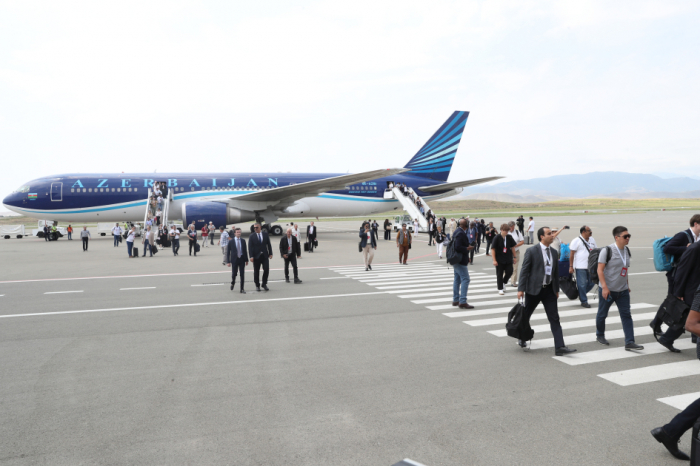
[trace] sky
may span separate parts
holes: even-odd
[[[700,91],[700,3],[683,1],[448,1],[194,2],[170,0],[166,2],[41,2],[7,1],[0,3],[0,199],[30,179],[64,173],[179,172],[303,172],[342,173],[403,166],[455,109],[471,112],[449,181],[504,175],[509,180],[603,170],[700,176]]]

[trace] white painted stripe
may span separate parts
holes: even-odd
[[[586,319],[584,320],[579,320],[559,323],[563,330],[593,327],[596,325],[596,319]],[[547,332],[551,331],[550,324],[535,325],[530,327],[536,332]],[[493,330],[487,332],[498,337],[508,337],[506,329],[500,329],[498,330]],[[640,319],[655,318],[656,312],[651,312],[649,313],[643,313],[636,316],[635,317]]]
[[[365,296],[385,294],[385,292],[369,292],[365,293],[340,294],[332,295],[322,295],[295,297],[231,301],[181,304],[173,304],[146,306],[130,307],[99,309],[68,311],[61,311],[41,313],[14,314],[0,315],[0,319],[5,318],[28,317],[74,314],[123,311],[144,310],[170,308],[177,308],[196,307],[237,304],[248,304],[262,302],[274,302],[316,299],[335,298],[339,298],[357,296]]]
[[[194,287],[198,287],[215,286],[221,286],[225,284],[223,283],[213,283],[211,284],[194,284],[190,286]]]
[[[449,291],[423,293],[419,294],[399,295],[398,298],[406,298],[410,299],[415,298],[427,297],[446,296],[453,297],[452,287],[445,289]],[[470,297],[476,294],[491,293],[495,291],[492,285],[489,285],[488,289],[482,289],[472,290],[471,286],[468,294],[468,299],[472,298]]]
[[[154,289],[157,287],[140,287],[136,288],[120,288],[120,291],[131,290],[137,290],[150,289]]]
[[[657,342],[643,344],[645,350],[637,351],[626,351],[623,347],[575,353],[562,357],[555,357],[553,358],[569,365],[579,365],[609,361],[647,355],[665,353],[670,351]],[[674,346],[680,350],[689,349],[693,349],[697,346],[692,342],[690,338],[685,338],[674,341]]]
[[[650,272],[645,272],[629,273],[628,275],[630,276],[635,275],[639,275],[654,274],[665,273],[663,272],[654,271]]]
[[[452,297],[447,298],[436,298],[420,300],[411,301],[412,303],[417,304],[439,303],[442,302],[452,302]],[[493,294],[488,295],[475,297],[471,298],[468,293],[467,300],[469,302],[473,300],[492,298],[497,298],[500,296],[505,299],[511,297],[506,295],[500,295],[497,293]]]
[[[484,326],[502,324],[507,323],[507,317],[500,317],[496,318],[466,321],[463,323],[465,323],[471,326]],[[584,308],[580,309],[559,312],[559,317],[562,318],[593,314],[597,314],[597,308],[592,308],[588,309]],[[630,305],[632,310],[637,309],[652,308],[656,307],[656,305],[641,303]],[[530,321],[547,319],[546,313],[538,313],[532,315]],[[617,312],[617,305],[610,306],[610,312]],[[558,307],[562,307],[563,303],[558,303]]]
[[[406,284],[427,283],[440,282],[451,283],[455,280],[452,275],[439,278],[409,278],[402,280],[398,278],[392,279],[388,281],[362,280],[359,283],[365,283],[371,286],[399,284]],[[479,277],[471,280],[470,283],[481,283],[496,282],[496,279],[491,277]],[[392,280],[400,280],[402,281],[390,281]]]
[[[656,400],[676,408],[679,410],[684,410],[691,404],[695,401],[700,398],[700,391],[691,393],[662,398]]]
[[[439,264],[434,264],[427,264],[409,265],[405,266],[403,265],[395,264],[391,266],[381,266],[373,265],[373,270],[378,271],[394,271],[398,270],[400,271],[434,269],[445,269],[446,266]],[[364,266],[357,266],[357,267],[338,269],[330,269],[333,271],[339,273],[349,273],[364,272]]]
[[[48,292],[43,293],[45,294],[57,294],[74,293],[82,293],[83,291],[84,290],[81,290],[77,291],[66,291]]]
[[[565,342],[568,346],[574,344],[587,343],[596,341],[596,336],[594,331],[589,333],[565,336]],[[554,342],[553,338],[543,339],[533,340],[531,344],[531,349],[535,349],[554,348]],[[622,329],[609,331],[606,331],[605,336],[607,340],[612,340],[624,338],[624,333]],[[634,332],[635,336],[651,335],[654,331],[648,326],[644,326],[642,327],[635,327]]]
[[[347,279],[351,277],[322,277],[321,280],[338,279]]]
[[[514,296],[504,296],[503,299],[491,301],[481,302],[476,305],[478,306],[497,305],[501,305],[505,303],[512,302],[511,308],[515,303],[517,301],[507,301]],[[426,306],[427,309],[432,310],[438,310],[451,309],[455,308],[450,304],[445,305]]]
[[[486,315],[490,315],[504,313],[508,313],[518,300],[512,301],[510,306],[506,307],[496,308],[481,310],[477,310],[443,313],[443,315],[453,318]],[[558,308],[579,305],[581,304],[577,301],[567,301],[565,302],[558,302]],[[544,308],[541,304],[537,306],[536,310]],[[486,303],[479,303],[480,307]],[[503,301],[499,301],[499,303],[503,303]]]
[[[429,267],[431,268],[425,267],[427,268],[418,268],[398,270],[376,270],[376,269],[356,271],[342,273],[342,275],[353,277],[365,276],[370,275],[381,275],[404,274],[411,274],[439,272],[449,272],[449,270],[445,268],[439,268]]]
[[[361,281],[387,279],[397,279],[402,277],[413,278],[425,277],[429,278],[447,276],[454,276],[454,272],[450,270],[446,270],[444,271],[409,272],[399,273],[374,274],[370,272],[350,276],[351,278],[361,280]],[[478,274],[470,274],[474,276]]]
[[[446,283],[444,284],[439,284],[431,285],[430,287],[421,289],[405,289],[395,290],[399,287],[389,287],[389,288],[393,288],[387,293],[397,294],[395,293],[411,293],[426,292],[446,290],[452,290],[453,288],[452,283]],[[488,283],[483,284],[470,284],[469,289],[469,293],[472,293],[474,288],[484,288],[495,289],[495,285]],[[387,287],[379,287],[376,289],[384,289]],[[418,285],[424,287],[427,285]],[[401,288],[408,288],[406,287],[400,287]]]
[[[653,382],[695,375],[700,375],[700,364],[696,358],[691,360],[651,366],[597,375],[600,377],[621,386],[627,386]]]

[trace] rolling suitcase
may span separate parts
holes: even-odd
[[[132,250],[132,256],[137,257],[139,257],[138,249],[137,247],[133,247]]]
[[[304,252],[308,252],[310,248],[309,244],[310,243],[306,242],[304,244]]]
[[[195,253],[198,253],[200,251],[200,247],[199,243],[195,243],[194,248]]]

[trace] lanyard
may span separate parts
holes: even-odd
[[[593,249],[592,248],[589,243],[585,240],[584,240],[582,236],[579,237],[584,244],[587,248],[589,252]],[[619,250],[618,251],[619,253]]]
[[[627,264],[626,253],[624,257],[615,243],[614,245],[617,251],[620,256],[623,263],[623,268],[627,268]]]

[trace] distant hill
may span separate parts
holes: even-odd
[[[687,177],[681,177],[665,179],[655,175],[618,172],[593,172],[588,174],[563,175],[525,180],[519,180],[483,186],[478,185],[464,190],[463,196],[471,198],[475,195],[492,194],[498,194],[512,196],[506,201],[517,202],[514,197],[521,197],[525,199],[519,202],[535,202],[533,198],[545,200],[568,198],[604,197],[633,199],[648,198],[685,198],[698,197],[700,185],[700,181]],[[484,195],[478,199],[487,199]],[[501,200],[496,197],[489,200]]]

